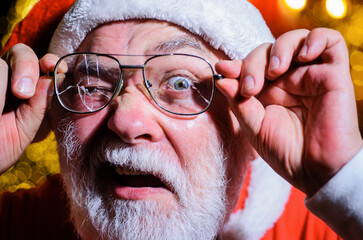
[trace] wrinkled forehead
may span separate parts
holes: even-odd
[[[157,54],[174,53],[186,53],[204,56],[208,58],[217,56],[218,59],[225,59],[229,58],[223,52],[214,48],[208,43],[201,38],[181,27],[174,24],[163,21],[155,20],[129,20],[125,21],[117,21],[101,25],[89,32],[77,51],[84,52],[93,52],[113,54],[153,55]]]

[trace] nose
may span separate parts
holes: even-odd
[[[160,125],[158,120],[160,112],[155,109],[143,93],[142,93],[134,86],[126,86],[123,90],[120,96],[118,96],[114,104],[115,109],[108,121],[108,128],[113,131],[126,143],[133,145],[144,143],[159,142],[162,138],[164,133],[162,128]]]

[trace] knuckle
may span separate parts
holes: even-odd
[[[343,38],[342,34],[337,30],[329,28],[319,27],[321,28],[316,28],[311,31],[314,34],[318,34],[316,35],[322,34],[326,35],[330,36],[329,35],[337,37]]]
[[[13,62],[14,57],[16,57],[20,55],[24,56],[25,55],[31,55],[31,53],[33,53],[33,57],[36,56],[34,52],[31,49],[31,48],[26,45],[22,43],[17,43],[6,51],[5,50],[4,54],[0,57],[10,64],[12,60]]]
[[[280,51],[282,45],[283,45],[285,44],[280,44],[281,42],[277,40],[271,47],[270,55],[274,55],[278,52]]]
[[[16,52],[20,50],[20,51],[24,49],[28,48],[28,46],[22,43],[18,43],[16,44],[9,49],[10,52],[12,53]]]
[[[344,40],[344,38],[342,34],[337,30],[333,29],[329,29],[331,30],[333,35],[335,35],[335,37],[336,37],[340,40]]]
[[[297,36],[306,37],[311,31],[307,29],[301,28],[303,29],[298,29],[287,32],[283,34],[279,37],[277,38],[276,42],[279,42],[288,40],[292,38],[293,37]]]
[[[39,59],[39,64],[44,67],[49,67],[53,68],[55,66],[59,59],[56,55],[48,53],[47,54],[43,56],[43,57]]]
[[[38,62],[33,61],[35,60],[29,59],[24,58],[22,59],[18,59],[12,62],[10,66],[12,70],[21,69],[21,71],[32,70],[38,71],[39,67],[39,66]]]
[[[18,53],[22,49],[24,44],[20,43],[16,44],[10,48],[9,49],[7,52],[7,56],[9,57],[13,56]]]
[[[262,50],[265,49],[269,49],[275,44],[273,43],[268,42],[266,43],[261,44],[261,45],[257,48]]]
[[[249,67],[254,65],[253,60],[251,57],[248,57],[244,59],[243,62],[243,66],[242,64],[243,69],[245,69],[249,68]]]
[[[13,59],[16,58],[29,59],[33,59],[31,60],[37,59],[37,57],[35,53],[31,48],[26,45],[22,43],[19,43],[13,46],[7,51],[8,53],[7,55]]]
[[[250,61],[254,61],[252,60],[261,56],[261,55],[265,55],[268,50],[270,50],[270,49],[273,44],[274,43],[264,43],[258,46],[254,49],[246,56],[245,60]]]

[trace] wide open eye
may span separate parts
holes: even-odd
[[[163,55],[151,58],[145,63],[144,76],[147,88],[151,96],[160,107],[172,113],[189,115],[201,113],[207,109],[212,99],[214,87],[213,70],[210,64],[202,58],[196,56],[184,54],[175,54],[173,55]]]
[[[193,84],[191,80],[186,77],[182,76],[174,76],[176,77],[171,77],[168,81],[169,86],[173,88],[173,89],[180,90],[189,90],[192,85]]]

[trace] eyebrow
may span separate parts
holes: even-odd
[[[201,43],[195,38],[190,36],[182,36],[184,37],[172,39],[165,42],[159,42],[149,49],[147,49],[146,53],[149,54],[155,54],[172,53],[178,50],[183,48],[188,47],[199,50],[203,50]]]

